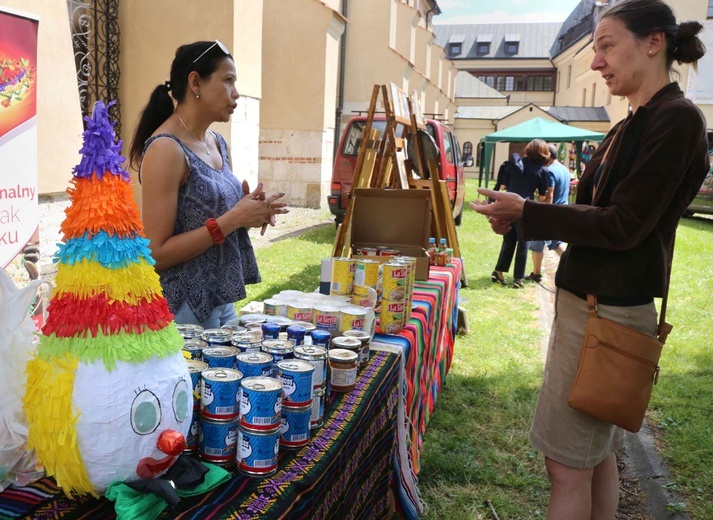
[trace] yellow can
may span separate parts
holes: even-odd
[[[355,293],[350,300],[353,305],[359,306],[367,308],[372,307],[372,302],[368,296],[362,296]]]
[[[381,289],[381,295],[383,299],[391,301],[404,301],[408,294],[409,266],[398,262],[391,261],[383,264],[380,269]]]
[[[353,293],[362,296],[367,296],[369,287],[376,289],[378,282],[379,269],[380,265],[378,261],[369,259],[357,259],[355,265]]]
[[[351,258],[341,257],[334,257],[332,260],[332,266],[330,290],[330,295],[349,295],[353,292],[354,276],[356,260]]]
[[[312,305],[302,302],[291,302],[287,304],[287,318],[294,321],[300,321],[313,322],[313,309]]]
[[[405,324],[406,301],[392,301],[383,299],[381,303],[379,327],[378,326],[379,332],[390,334],[396,334],[404,328]]]
[[[349,305],[339,309],[340,319],[339,331],[354,330],[364,330],[366,321],[367,309],[363,307],[354,305]]]

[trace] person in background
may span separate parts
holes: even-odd
[[[558,204],[568,204],[569,193],[570,175],[568,168],[558,161],[558,148],[554,145],[549,143],[550,159],[546,165],[549,173],[548,178],[548,187],[544,202]],[[557,240],[536,240],[528,242],[528,248],[531,252],[533,266],[533,270],[525,279],[539,283],[542,279],[541,269],[544,256],[544,248],[546,244],[549,250],[554,250],[560,257],[565,249],[565,245],[561,242]]]
[[[260,184],[251,194],[246,182],[240,183],[234,174],[230,153],[223,136],[208,129],[213,122],[227,122],[236,108],[239,94],[236,88],[237,77],[233,58],[223,44],[217,40],[197,42],[180,46],[171,65],[170,80],[156,87],[141,115],[130,149],[131,164],[139,171],[142,193],[142,219],[165,297],[177,323],[201,324],[204,328],[217,328],[236,317],[234,302],[246,298],[245,284],[260,282],[259,272],[247,228],[274,225],[275,215],[288,212],[285,203],[277,201],[285,194],[265,194]]]
[[[538,191],[540,198],[544,199],[547,189],[547,171],[544,165],[549,159],[550,153],[546,143],[539,139],[535,139],[526,146],[525,155],[522,159],[522,172],[518,169],[509,175],[507,179],[501,180],[499,175],[498,184],[501,184],[500,189],[505,189],[509,192],[519,194],[522,198],[532,199],[536,190]],[[500,253],[495,269],[491,275],[491,282],[508,285],[502,273],[509,271],[514,254],[515,256],[514,276],[512,288],[522,288],[527,260],[527,246],[522,236],[518,222],[514,222],[511,230],[504,234]]]
[[[577,369],[588,316],[587,293],[598,297],[598,315],[655,336],[658,318],[653,298],[663,296],[670,270],[676,227],[683,213],[698,190],[709,168],[706,122],[700,110],[684,96],[677,83],[670,80],[673,62],[695,64],[706,51],[697,35],[703,26],[695,21],[678,24],[670,7],[661,0],[622,0],[601,10],[593,36],[594,57],[590,67],[601,74],[612,96],[625,96],[632,108],[626,118],[613,127],[590,160],[579,185],[576,205],[536,204],[515,194],[479,189],[479,194],[496,199],[492,204],[473,204],[477,212],[487,216],[495,232],[505,233],[520,221],[524,237],[535,239],[558,239],[569,243],[556,271],[556,308],[542,387],[530,433],[530,442],[544,454],[551,487],[547,519],[614,520],[617,509],[619,490],[615,453],[621,446],[624,430],[569,408],[567,400]]]

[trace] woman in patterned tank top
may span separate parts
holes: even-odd
[[[181,46],[177,49],[171,68],[170,80],[155,88],[141,116],[130,150],[131,165],[138,170],[142,189],[142,220],[165,296],[177,323],[196,323],[208,328],[219,327],[236,316],[234,302],[245,298],[245,283],[259,283],[260,276],[247,228],[275,225],[275,215],[287,213],[286,203],[278,201],[285,193],[265,194],[260,183],[255,191],[250,192],[246,181],[240,182],[233,173],[230,152],[223,137],[208,129],[213,122],[228,122],[237,105],[236,73],[233,58],[223,44],[216,42],[201,41]]]

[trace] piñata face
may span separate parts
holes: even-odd
[[[84,461],[88,476],[94,488],[102,492],[113,482],[155,477],[165,472],[180,453],[166,453],[160,449],[162,436],[167,432],[177,432],[187,438],[190,428],[193,409],[192,385],[184,357],[178,353],[164,359],[152,358],[140,364],[119,362],[114,370],[107,371],[102,362],[78,365],[75,377],[72,400],[78,412],[76,428],[80,455]]]

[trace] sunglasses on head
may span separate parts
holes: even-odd
[[[214,43],[211,45],[192,62],[191,65],[192,66],[206,54],[212,49],[216,46],[218,46],[221,51],[226,55],[229,55],[230,53],[223,43],[216,39]]]

